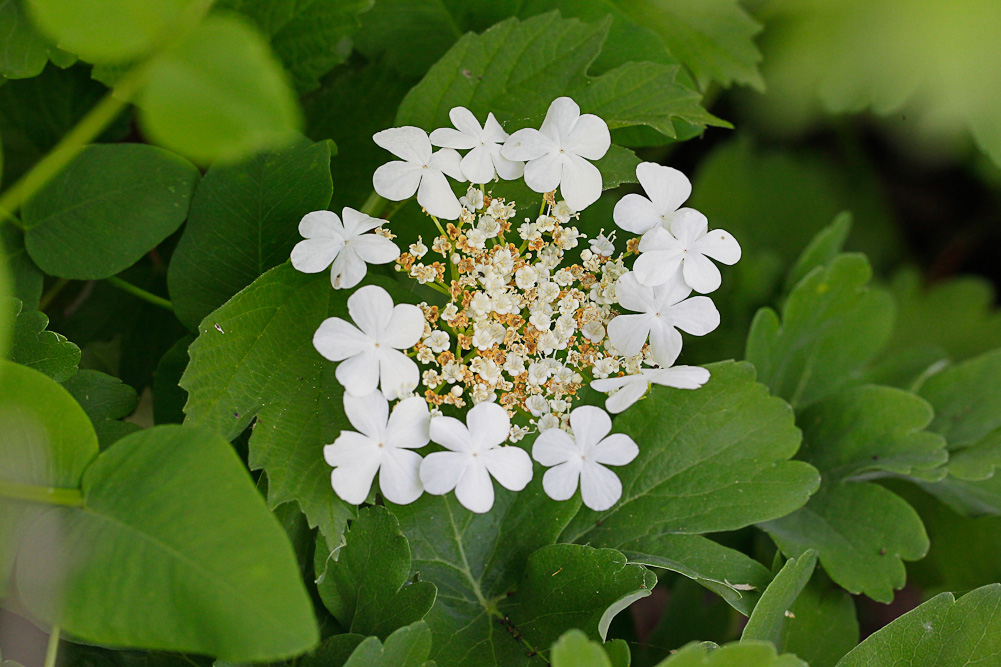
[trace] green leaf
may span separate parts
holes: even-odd
[[[869,637],[836,664],[840,667],[922,667],[929,664],[938,667],[962,667],[975,664],[992,664],[1001,652],[1001,585],[997,583],[974,590],[956,601],[951,593],[942,593],[895,620]]]
[[[51,377],[58,382],[62,382],[76,373],[81,356],[80,348],[60,334],[46,329],[49,321],[47,316],[39,311],[23,311],[21,302],[16,299],[7,299],[3,305],[13,315],[14,325],[9,346],[0,356],[35,369]]]
[[[792,606],[812,576],[817,562],[817,552],[808,550],[798,557],[789,559],[763,593],[755,606],[741,635],[741,641],[766,641],[781,647],[781,638],[787,622],[787,616]]]
[[[680,649],[656,667],[808,667],[805,663],[792,654],[778,655],[773,645],[766,642],[746,642],[728,644],[721,647],[711,644],[702,644],[693,642]]]
[[[132,413],[138,401],[138,397],[134,389],[119,379],[94,370],[84,369],[63,382],[63,386],[77,401],[90,419],[97,435],[100,447],[103,450],[121,438],[142,428],[137,424],[118,420]]]
[[[812,667],[832,667],[859,642],[859,628],[854,601],[850,595],[817,571],[789,609],[791,615],[786,621],[780,645],[782,650],[795,654],[804,660]]]
[[[699,535],[664,534],[657,536],[644,536],[620,545],[619,549],[627,556],[630,562],[671,570],[698,582],[719,595],[729,604],[746,616],[750,615],[762,592],[772,580],[771,572],[757,561],[739,551],[726,547]]]
[[[82,477],[83,507],[55,508],[37,518],[27,535],[18,556],[17,581],[22,603],[43,622],[56,624],[80,639],[105,644],[206,653],[230,661],[260,661],[291,656],[308,650],[319,638],[311,605],[286,536],[257,493],[239,458],[225,440],[205,429],[165,425],[127,436],[99,456]]]
[[[271,507],[296,499],[312,526],[318,526],[330,541],[336,544],[354,510],[335,496],[330,484],[330,469],[323,459],[322,446],[333,441],[344,423],[341,388],[334,378],[334,365],[321,357],[314,349],[311,338],[321,322],[329,316],[347,317],[345,291],[332,291],[328,274],[307,275],[297,272],[287,262],[269,271],[201,322],[197,339],[188,349],[190,360],[179,385],[188,392],[185,422],[211,428],[232,440],[257,418],[250,439],[250,467],[267,471],[269,481],[268,502]]]
[[[815,268],[827,266],[842,252],[852,226],[852,213],[845,211],[837,215],[830,225],[821,230],[811,241],[801,254],[787,276],[785,283],[785,293],[791,292],[800,281]]]
[[[343,667],[433,667],[433,663],[426,662],[432,646],[431,633],[423,622],[415,622],[414,624],[401,628],[388,637],[383,645],[377,637],[369,637],[360,643]]]
[[[10,79],[18,79],[34,77],[41,73],[50,57],[63,63],[67,55],[54,46],[37,31],[27,14],[22,0],[0,0],[0,37],[2,37],[2,49],[0,57],[0,76]]]
[[[188,348],[195,339],[194,335],[188,334],[176,342],[160,359],[154,372],[153,397],[153,416],[155,424],[174,423],[182,423],[184,418],[183,408],[187,398],[187,392],[179,386],[179,382],[188,363]]]
[[[33,16],[42,30],[61,47],[92,63],[123,61],[142,55],[166,37],[166,31],[176,23],[178,17],[193,0],[106,0],[99,13],[85,3],[67,2],[63,0],[27,0]]]
[[[278,0],[221,0],[215,7],[236,10],[252,19],[269,39],[277,57],[281,60],[300,93],[312,90],[319,86],[319,78],[347,59],[352,49],[351,37],[360,25],[359,16],[373,6],[375,0]]]
[[[398,628],[422,619],[434,603],[436,592],[435,585],[423,580],[406,584],[411,567],[410,549],[406,538],[401,534],[398,520],[381,506],[362,509],[344,537],[346,544],[332,553],[320,547],[327,544],[322,535],[317,542],[315,571],[318,575],[318,592],[328,610],[348,632],[385,637]]]
[[[234,159],[258,150],[281,145],[292,138],[300,123],[298,107],[284,72],[259,32],[239,15],[213,15],[206,19],[182,41],[157,57],[149,66],[146,82],[137,99],[143,130],[153,141],[189,157],[199,163],[207,163],[217,158]]]
[[[357,646],[367,639],[364,635],[345,633],[331,636],[326,639],[313,651],[297,659],[297,665],[304,667],[343,667]]]
[[[193,329],[207,315],[266,271],[287,260],[293,247],[301,238],[298,232],[298,222],[306,213],[328,207],[332,193],[329,146],[324,142],[313,144],[302,142],[286,148],[261,152],[236,164],[216,164],[208,170],[193,197],[186,227],[170,262],[168,280],[171,299],[179,319]]]
[[[622,499],[611,509],[604,512],[581,510],[563,536],[564,540],[656,554],[645,546],[648,539],[653,546],[661,535],[672,533],[694,534],[738,529],[751,523],[788,514],[805,503],[818,484],[817,470],[802,462],[788,460],[796,451],[801,440],[790,409],[782,400],[769,396],[765,386],[754,382],[754,369],[747,363],[725,362],[708,366],[713,376],[705,386],[694,391],[654,387],[648,398],[616,418],[615,429],[628,435],[641,447],[638,458],[618,471],[623,485]]]
[[[27,228],[25,241],[28,252],[41,269],[51,275],[75,279],[92,279],[112,276],[133,264],[177,229],[186,217],[190,198],[199,177],[198,171],[191,163],[165,150],[141,144],[89,145],[23,207],[23,220]]]
[[[636,20],[660,33],[669,50],[691,70],[703,90],[713,81],[727,87],[734,83],[749,85],[759,90],[764,90],[764,83],[758,70],[758,63],[763,59],[752,38],[761,30],[761,25],[750,16],[737,0],[713,0],[706,2],[692,3],[681,0],[615,0],[618,4]]]
[[[28,255],[24,246],[24,234],[13,225],[5,224],[0,229],[0,263],[4,264],[10,274],[10,295],[20,300],[27,310],[33,310],[37,308],[43,287],[44,276]]]
[[[816,268],[798,283],[789,296],[782,310],[782,319],[771,309],[761,309],[755,317],[747,342],[746,358],[755,365],[761,379],[775,395],[785,398],[795,408],[800,409],[855,382],[854,376],[885,346],[891,332],[893,317],[893,301],[885,292],[866,286],[872,274],[868,261],[861,255],[847,254],[838,256],[826,266]]]
[[[551,658],[552,667],[612,667],[612,663],[601,644],[590,640],[584,632],[575,629],[563,634],[551,648]]]

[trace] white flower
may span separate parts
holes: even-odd
[[[527,185],[536,192],[549,193],[559,187],[568,207],[576,211],[581,211],[598,199],[603,188],[600,171],[588,161],[602,158],[610,147],[610,134],[606,122],[592,114],[581,114],[578,105],[569,97],[560,97],[553,101],[539,130],[527,128],[518,131],[509,137],[502,150],[502,155],[508,159],[526,161],[524,179]]]
[[[538,394],[533,394],[525,401],[525,406],[534,417],[540,417],[541,415],[549,410],[549,405],[547,400],[542,396]]]
[[[648,287],[640,284],[631,271],[619,278],[615,287],[616,300],[626,309],[640,313],[635,315],[618,315],[608,325],[608,336],[617,351],[625,357],[639,354],[648,337],[653,355],[659,365],[666,367],[672,365],[682,350],[682,339],[678,329],[694,335],[704,335],[714,330],[720,324],[720,314],[710,298],[702,296],[686,299],[692,291],[678,276],[659,287]]]
[[[443,352],[450,347],[450,338],[446,332],[439,330],[434,330],[428,337],[424,339],[424,344],[434,352],[439,353]]]
[[[338,496],[346,502],[357,505],[366,500],[376,472],[379,472],[379,483],[382,494],[387,500],[399,504],[411,503],[421,495],[423,489],[419,476],[421,456],[411,450],[425,446],[429,440],[429,415],[427,405],[423,398],[414,397],[401,401],[390,414],[388,402],[378,391],[363,397],[344,395],[344,408],[349,421],[359,431],[342,431],[334,443],[324,446],[324,458],[334,469],[331,474],[331,484]]]
[[[597,407],[583,406],[572,411],[569,418],[573,436],[560,429],[551,429],[540,434],[533,446],[532,455],[535,460],[549,468],[543,478],[543,488],[552,499],[560,501],[571,498],[580,484],[583,503],[592,510],[601,511],[608,509],[621,497],[622,487],[619,479],[606,465],[622,466],[629,463],[640,453],[636,443],[626,434],[609,434],[613,423],[606,412]]]
[[[555,415],[550,413],[543,416],[537,421],[537,427],[540,433],[550,430],[558,429],[560,425],[560,419]]]
[[[692,209],[681,209],[673,219],[669,231],[662,227],[657,227],[643,235],[639,245],[640,254],[633,267],[639,281],[648,285],[657,285],[666,282],[680,270],[686,283],[694,290],[703,294],[715,291],[721,285],[721,273],[709,257],[730,266],[740,260],[741,252],[739,244],[731,234],[721,229],[709,231],[707,217]]]
[[[417,193],[417,202],[431,215],[450,220],[458,218],[462,208],[446,178],[446,174],[457,181],[464,181],[460,167],[459,153],[451,149],[443,149],[433,154],[430,141],[426,132],[417,127],[405,126],[381,131],[372,136],[375,143],[402,159],[381,165],[373,175],[373,187],[379,195],[394,201],[405,200]]]
[[[527,453],[516,446],[500,447],[508,438],[511,426],[507,411],[495,403],[484,402],[476,405],[467,413],[466,424],[452,417],[441,417],[431,420],[430,439],[450,451],[430,453],[421,464],[420,478],[428,494],[442,495],[454,489],[458,501],[466,508],[477,513],[488,512],[494,503],[494,491],[491,476],[508,490],[521,491],[532,478],[532,463]]]
[[[678,209],[690,196],[692,188],[690,181],[683,173],[676,169],[650,162],[645,162],[638,165],[636,169],[637,177],[648,197],[637,194],[628,194],[618,201],[613,211],[613,220],[621,229],[638,234],[642,234],[658,226],[668,228],[677,213],[694,210],[687,208]]]
[[[346,206],[342,211],[343,221],[333,212],[324,210],[307,213],[299,223],[299,232],[306,239],[296,244],[291,253],[291,263],[296,269],[305,273],[317,273],[331,266],[331,284],[336,289],[348,289],[358,284],[366,274],[366,264],[382,264],[394,261],[400,254],[398,247],[389,239],[379,235],[367,233],[385,223],[386,221],[369,216]]]
[[[449,116],[455,128],[440,128],[431,132],[430,142],[436,146],[459,150],[472,149],[462,158],[460,166],[464,177],[472,183],[486,183],[494,178],[495,173],[501,178],[508,180],[520,178],[524,170],[524,163],[507,159],[501,155],[501,145],[508,137],[492,113],[488,114],[485,124],[481,127],[472,112],[461,106],[450,109]],[[482,194],[479,201],[482,206]],[[474,210],[480,206],[474,206]]]
[[[613,414],[619,413],[630,407],[646,393],[651,384],[655,384],[682,389],[697,389],[706,383],[710,376],[709,371],[701,367],[685,366],[678,366],[665,368],[645,369],[636,374],[593,380],[590,385],[594,390],[609,394],[605,404],[606,409]]]
[[[392,400],[413,390],[419,382],[419,371],[417,365],[399,350],[412,347],[419,341],[424,331],[424,315],[417,306],[406,304],[394,305],[390,294],[380,286],[368,285],[358,290],[347,299],[348,311],[355,324],[334,316],[323,321],[313,337],[314,347],[328,360],[339,362],[335,375],[348,393],[357,396],[366,396],[380,386],[385,397]]]
[[[588,321],[582,328],[582,333],[584,337],[593,343],[598,343],[605,337],[605,328],[599,321]]]
[[[597,237],[589,241],[590,249],[596,254],[606,257],[611,256],[615,249],[614,244],[611,238],[607,237],[601,232]],[[612,237],[614,237],[614,233],[613,231]]]

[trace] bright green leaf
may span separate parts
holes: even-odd
[[[425,663],[432,647],[431,633],[423,622],[415,622],[414,624],[401,628],[388,637],[384,644],[375,637],[369,637],[360,643],[343,666],[347,667],[432,667],[433,663]]]
[[[702,644],[693,642],[680,649],[656,667],[808,667],[805,663],[792,654],[779,655],[772,644],[765,642],[753,642],[730,643],[721,647],[708,643]]]
[[[203,653],[234,661],[261,661],[292,656],[311,648],[319,638],[311,605],[286,536],[261,499],[237,455],[223,438],[205,429],[165,425],[129,435],[107,450],[88,468],[82,478],[83,508],[54,508],[39,517],[28,532],[18,557],[17,580],[21,601],[36,617],[59,626],[80,639],[105,644]]]
[[[798,258],[786,277],[785,289],[787,293],[793,290],[798,283],[815,268],[825,266],[832,262],[842,251],[852,226],[852,214],[848,212],[842,212],[837,215],[830,225],[821,230],[811,241]]]
[[[0,262],[6,266],[10,274],[10,295],[20,300],[24,308],[28,310],[33,310],[37,308],[43,287],[44,275],[27,254],[24,245],[24,234],[13,225],[5,224],[0,227]]]
[[[789,559],[763,593],[755,606],[741,635],[741,641],[767,641],[778,646],[785,628],[790,609],[812,576],[817,562],[817,553],[812,550],[808,550],[798,557]]]
[[[575,629],[564,634],[552,645],[550,659],[553,667],[612,667],[612,664],[602,645],[598,642],[590,640],[584,632]]]
[[[869,637],[837,663],[838,667],[961,667],[993,664],[1001,653],[1001,585],[996,583],[975,590],[963,596],[957,601],[951,593],[942,593],[895,620]]]
[[[140,429],[139,425],[119,420],[132,413],[138,401],[138,397],[134,389],[119,379],[94,370],[84,369],[63,382],[63,386],[78,402],[90,419],[97,435],[100,447],[104,449],[126,435]]]
[[[95,279],[115,275],[133,264],[177,229],[187,216],[188,204],[200,174],[191,163],[165,150],[141,144],[89,145],[23,207],[23,220],[27,228],[25,242],[28,252],[41,269],[51,275],[75,279]]]
[[[0,302],[14,317],[14,324],[10,345],[0,356],[33,368],[51,377],[58,382],[62,382],[76,373],[81,356],[80,348],[60,334],[46,329],[49,321],[47,316],[39,311],[23,311],[21,302],[16,299],[6,299],[6,303]]]
[[[142,125],[149,138],[200,163],[207,163],[217,158],[235,159],[255,151],[283,144],[300,128],[299,110],[285,75],[260,33],[237,15],[214,15],[204,20],[190,35],[154,60],[149,66],[146,83],[137,100]]]
[[[25,9],[23,0],[0,0],[0,76],[10,79],[17,79],[34,77],[41,73],[50,58],[65,64],[68,55],[58,49],[40,34],[32,23]]]
[[[796,655],[804,660],[812,667],[831,667],[859,642],[859,625],[856,615],[855,603],[849,594],[834,584],[819,571],[815,571],[813,578],[800,593],[791,607],[779,645],[782,650]]]
[[[311,652],[297,659],[297,664],[301,667],[343,667],[357,646],[367,639],[365,636],[351,633],[334,634],[324,640],[318,647]]]
[[[332,553],[319,547],[327,544],[322,535],[318,540],[315,570],[318,576],[318,592],[325,605],[342,626],[349,632],[385,637],[398,628],[422,619],[434,603],[436,592],[435,585],[425,581],[406,583],[411,567],[411,556],[407,539],[401,534],[398,520],[381,506],[361,510],[344,537],[346,544]]]
[[[168,280],[171,299],[179,319],[193,329],[207,315],[266,271],[287,260],[292,248],[300,239],[298,224],[304,214],[328,207],[331,197],[330,150],[325,142],[313,144],[302,142],[283,149],[261,152],[234,164],[216,164],[208,170],[192,199],[186,227],[170,262]]]

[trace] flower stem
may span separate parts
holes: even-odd
[[[0,497],[32,502],[71,507],[82,507],[84,503],[82,492],[78,489],[46,487],[0,480]]]
[[[51,628],[47,646],[44,667],[55,667],[58,651],[60,635],[60,626],[54,624]]]
[[[143,300],[173,312],[173,307],[170,301],[147,291],[119,278],[116,276],[112,276],[105,279],[111,284]]]
[[[448,236],[438,219],[435,216],[431,215],[430,216],[440,233],[445,236],[448,237]]]
[[[373,217],[378,217],[378,215],[385,207],[387,200],[382,197],[373,191],[362,206],[360,212]]]

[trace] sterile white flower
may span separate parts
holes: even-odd
[[[619,433],[610,435],[613,421],[604,410],[590,406],[582,406],[570,412],[569,421],[573,436],[560,429],[550,429],[540,434],[533,445],[532,456],[539,463],[550,468],[543,476],[543,487],[549,497],[559,501],[571,499],[579,484],[584,504],[592,510],[601,511],[608,509],[621,498],[622,488],[620,480],[606,465],[622,466],[630,463],[640,453],[636,443],[627,435]]]
[[[508,438],[511,426],[510,418],[504,408],[495,403],[483,402],[471,408],[466,417],[466,424],[452,417],[439,417],[431,420],[430,439],[450,451],[430,453],[421,464],[420,477],[426,492],[440,496],[454,489],[458,501],[466,508],[477,513],[488,512],[494,503],[494,491],[491,476],[508,490],[521,491],[532,478],[532,463],[526,451],[514,446],[501,446]]]
[[[373,187],[379,195],[394,201],[405,200],[417,193],[417,202],[431,215],[450,220],[458,218],[462,208],[445,175],[459,181],[465,181],[460,166],[460,156],[454,149],[442,149],[432,154],[431,142],[426,132],[418,127],[405,126],[381,131],[372,136],[375,143],[402,159],[381,165],[373,175]]]
[[[412,450],[428,444],[430,418],[426,402],[421,397],[412,397],[399,402],[390,414],[388,401],[377,391],[359,398],[345,393],[344,408],[348,419],[358,432],[342,431],[334,443],[324,446],[324,458],[334,469],[331,474],[331,484],[338,496],[346,502],[357,505],[366,500],[377,471],[380,489],[385,499],[398,504],[411,503],[421,495],[423,489],[419,476],[421,456]]]
[[[298,227],[300,234],[306,239],[296,244],[291,253],[291,262],[294,268],[305,273],[318,273],[331,266],[331,284],[336,289],[347,289],[355,286],[363,279],[367,271],[366,265],[392,262],[400,256],[399,248],[389,239],[379,235],[367,233],[387,222],[370,216],[345,206],[342,210],[343,222],[334,212],[324,210],[307,213],[301,220]]]
[[[598,199],[602,191],[602,179],[599,170],[588,161],[602,158],[610,147],[610,133],[604,120],[592,114],[581,114],[579,106],[569,97],[560,97],[553,101],[539,130],[527,128],[518,131],[510,136],[501,151],[503,156],[511,160],[527,161],[524,173],[525,183],[536,192],[545,193],[554,191],[558,186],[568,207],[576,211],[581,211]]]
[[[380,386],[386,398],[394,399],[412,391],[419,383],[419,370],[415,362],[398,350],[413,347],[420,339],[424,331],[424,315],[417,306],[406,304],[395,305],[387,290],[375,285],[367,285],[358,290],[347,299],[348,311],[354,324],[337,317],[328,318],[322,322],[313,337],[314,346],[324,357],[332,361],[340,362],[334,375],[350,395],[366,396]]]
[[[469,150],[462,158],[460,165],[464,177],[471,182],[482,184],[492,180],[495,174],[506,180],[520,178],[524,170],[523,162],[509,160],[501,155],[501,147],[508,136],[492,113],[488,113],[485,123],[482,127],[470,110],[460,106],[450,109],[449,116],[455,128],[440,128],[431,132],[430,140],[433,145],[452,149]]]
[[[715,291],[721,285],[721,273],[710,258],[730,266],[740,260],[741,252],[739,244],[731,234],[721,229],[708,230],[708,220],[703,214],[692,209],[681,209],[671,222],[670,231],[662,227],[655,227],[643,236],[639,245],[640,255],[635,262],[634,270],[639,281],[647,285],[657,285],[666,282],[680,270],[686,283],[694,290],[703,294]]]
[[[692,291],[678,275],[659,287],[647,287],[637,281],[633,271],[618,278],[615,287],[616,299],[624,308],[639,313],[616,316],[607,326],[608,336],[618,352],[624,356],[632,356],[640,353],[648,337],[653,356],[659,365],[666,367],[674,363],[682,349],[682,339],[678,329],[694,335],[704,335],[712,331],[720,324],[720,314],[710,298],[702,296],[687,298]]]
[[[666,368],[643,369],[636,374],[593,380],[590,385],[594,390],[609,394],[605,404],[606,410],[614,414],[620,413],[630,407],[644,395],[652,384],[683,389],[697,389],[706,383],[710,377],[709,371],[701,367],[685,366],[673,366]]]
[[[690,196],[692,188],[690,181],[683,173],[676,169],[650,162],[643,162],[636,167],[637,177],[648,197],[633,193],[628,194],[618,201],[613,211],[613,220],[622,229],[641,235],[659,225],[668,229],[676,214],[681,212],[695,210],[687,208],[679,208]]]

